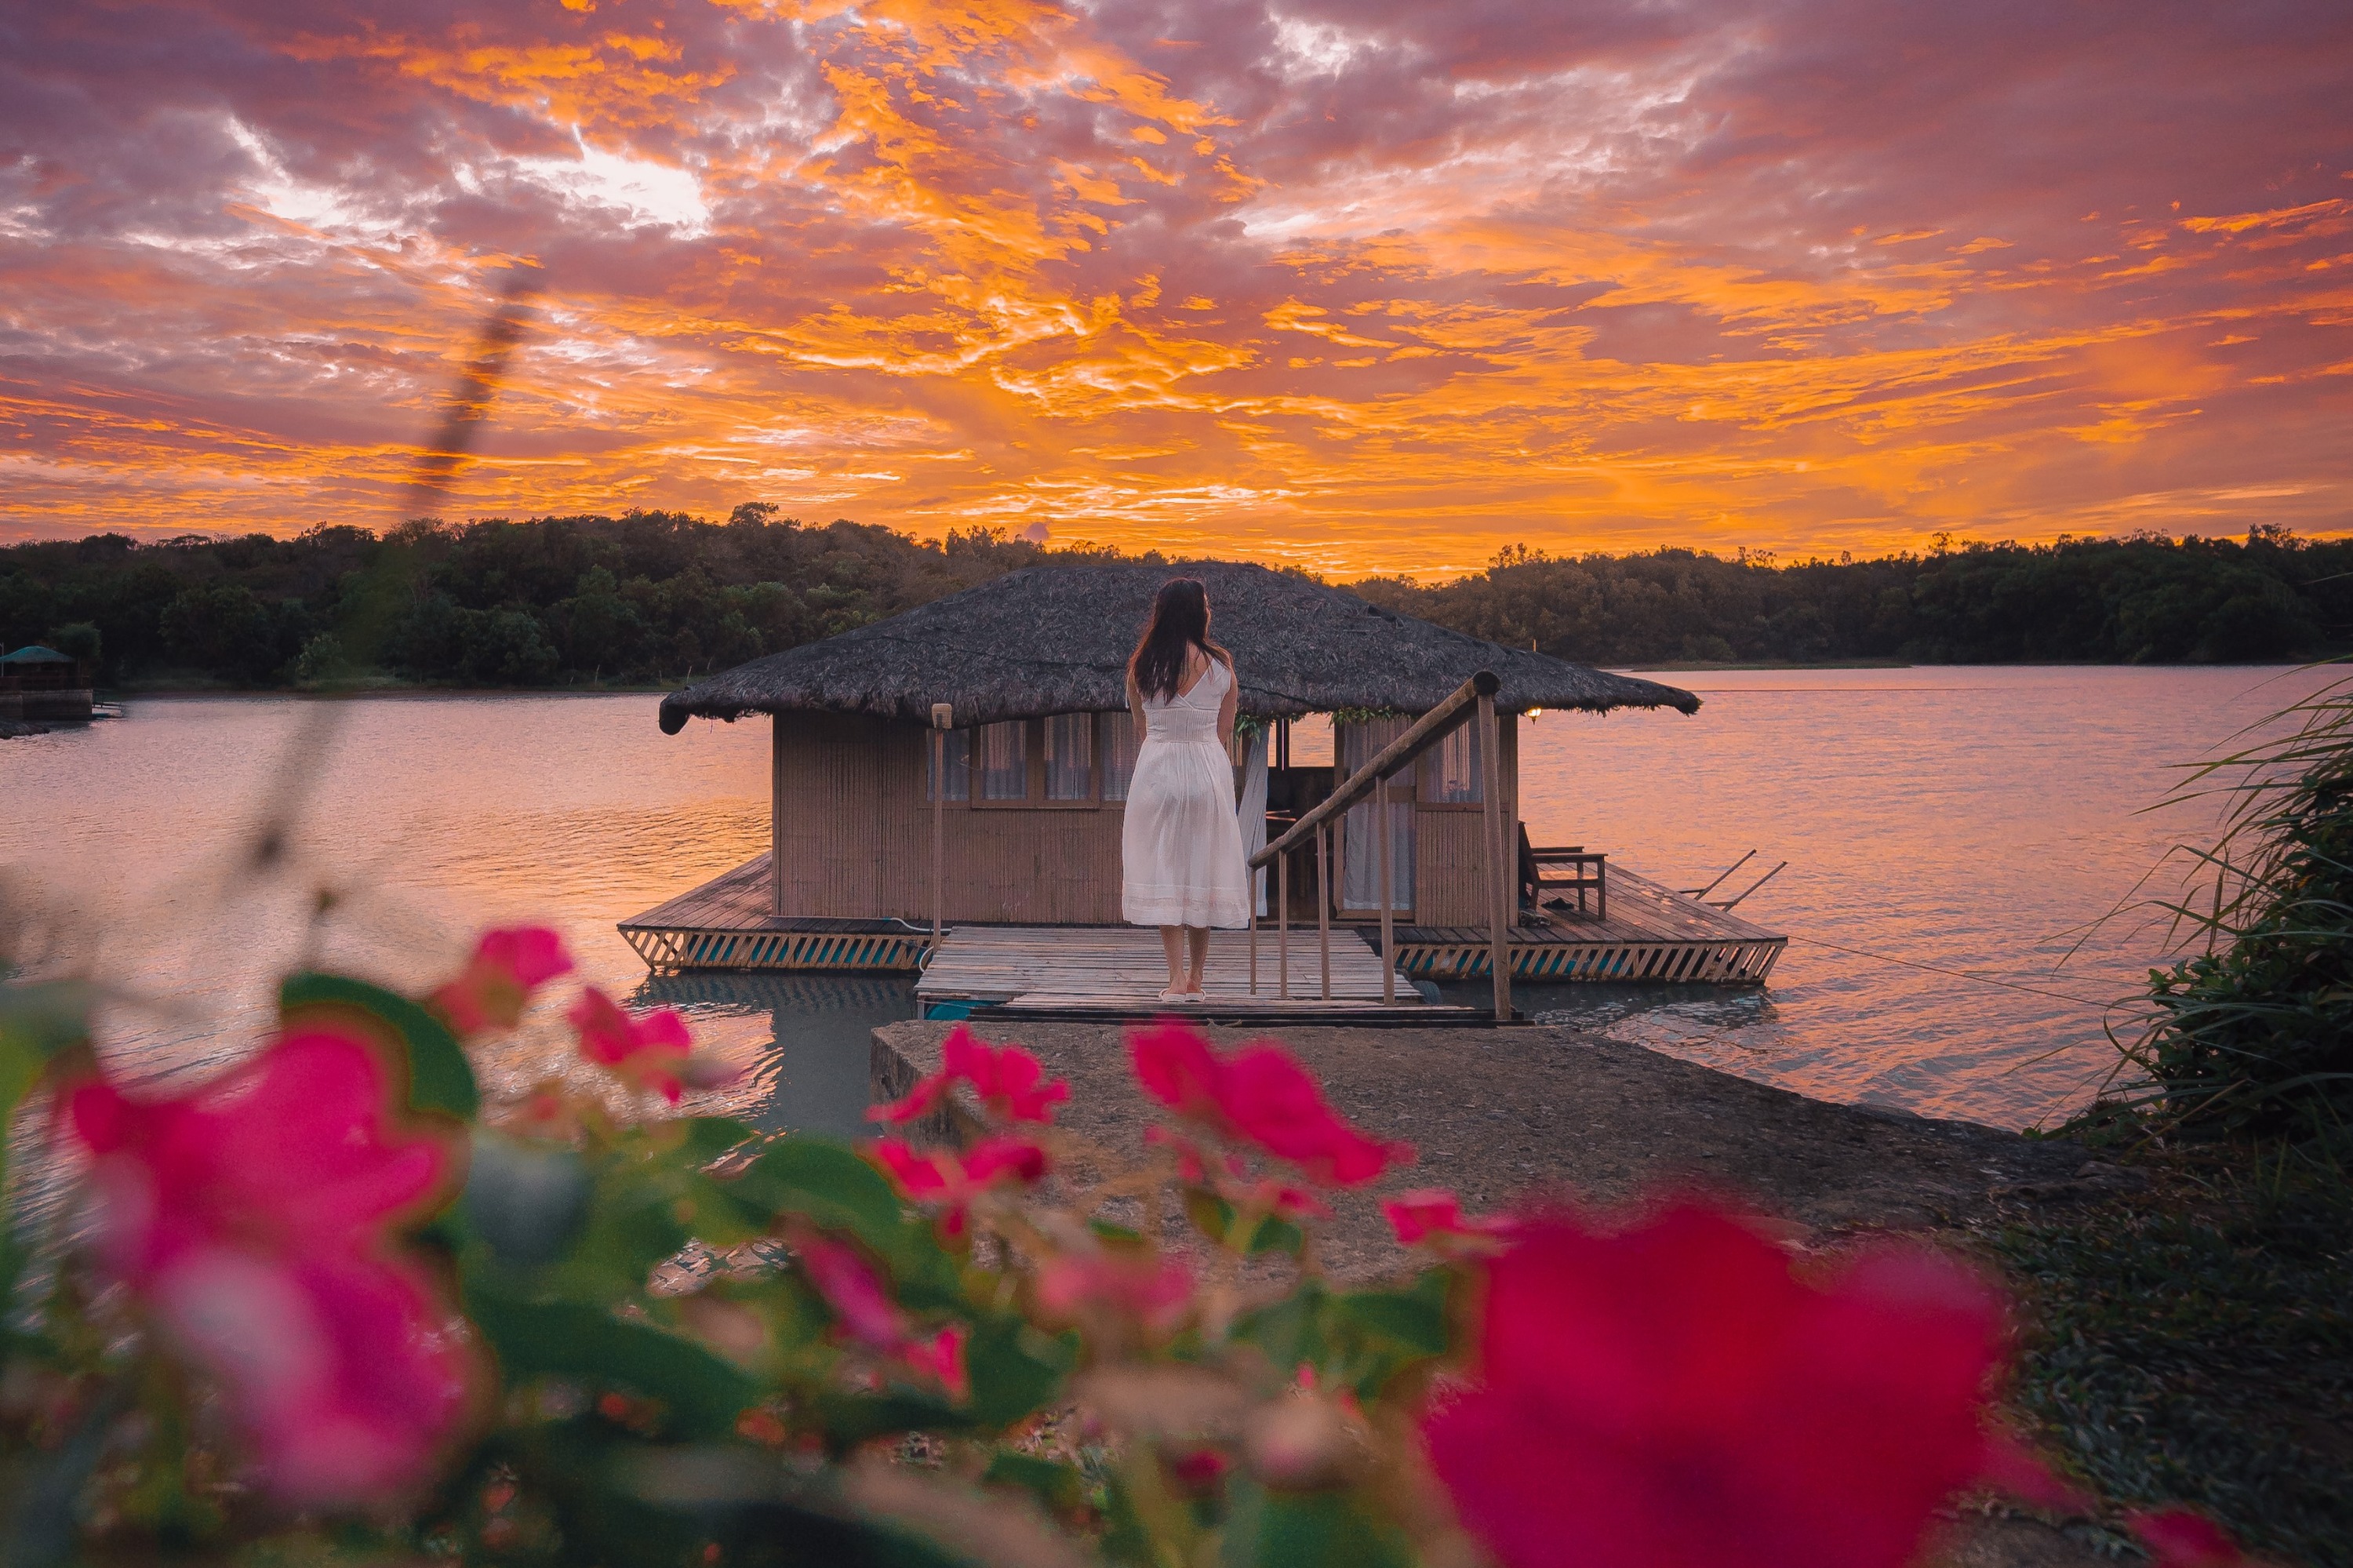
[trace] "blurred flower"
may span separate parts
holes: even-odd
[[[542,927],[493,929],[482,935],[470,959],[459,975],[433,992],[427,1002],[459,1036],[471,1035],[491,1027],[511,1028],[518,1023],[534,988],[575,968],[556,932]]]
[[[1732,1217],[1684,1202],[1616,1235],[1599,1233],[1571,1215],[1528,1221],[1489,1268],[1480,1346],[1482,1383],[1428,1412],[1423,1425],[1430,1458],[1468,1526],[1507,1568],[1699,1568],[1734,1562],[1770,1568],[1898,1568],[1914,1559],[1938,1503],[1981,1474],[1989,1446],[1981,1420],[2002,1330],[2000,1303],[1978,1281],[1929,1253],[1888,1250],[1863,1257],[1824,1289],[1799,1280],[1782,1253]]]
[[[1230,1461],[1222,1450],[1209,1446],[1188,1449],[1166,1459],[1168,1474],[1179,1491],[1187,1495],[1203,1495],[1213,1489],[1224,1478],[1230,1467]]]
[[[457,1139],[403,1123],[394,1111],[396,1079],[364,1038],[315,1026],[280,1038],[259,1056],[183,1097],[135,1100],[102,1080],[79,1084],[64,1099],[64,1118],[95,1159],[96,1235],[104,1266],[153,1309],[170,1340],[220,1383],[236,1422],[259,1461],[265,1486],[284,1502],[311,1508],[353,1505],[421,1483],[466,1414],[477,1371],[464,1325],[394,1247],[394,1225],[427,1213],[454,1186],[459,1166]]]
[[[1129,1039],[1132,1069],[1145,1093],[1182,1117],[1215,1123],[1223,1122],[1223,1108],[1218,1093],[1219,1065],[1206,1036],[1190,1025],[1170,1020],[1132,1031]]]
[[[1054,1107],[1069,1100],[1067,1080],[1045,1078],[1039,1058],[1018,1046],[993,1047],[979,1040],[967,1026],[959,1023],[943,1041],[943,1069],[939,1073],[921,1078],[902,1099],[869,1109],[868,1118],[903,1125],[933,1111],[957,1080],[970,1084],[986,1109],[1006,1121],[1050,1122]]]
[[[1040,1266],[1036,1277],[1035,1299],[1040,1313],[1050,1321],[1068,1323],[1092,1317],[1106,1317],[1135,1324],[1153,1333],[1166,1333],[1182,1320],[1190,1303],[1194,1279],[1181,1261],[1142,1251],[1093,1249],[1059,1252]]]
[[[969,1334],[962,1324],[948,1324],[926,1339],[912,1339],[902,1344],[899,1351],[902,1362],[938,1382],[954,1399],[962,1399],[969,1393],[970,1384],[965,1353]]]
[[[803,1271],[849,1338],[944,1384],[954,1396],[961,1397],[968,1387],[964,1356],[965,1334],[960,1325],[951,1325],[927,1336],[915,1332],[891,1296],[881,1276],[854,1246],[805,1229],[796,1232],[791,1240]]]
[[[1183,1022],[1165,1022],[1132,1032],[1129,1042],[1133,1069],[1145,1092],[1177,1114],[1252,1144],[1299,1167],[1309,1179],[1323,1184],[1350,1186],[1375,1180],[1392,1165],[1411,1160],[1410,1146],[1377,1140],[1346,1122],[1326,1103],[1315,1080],[1280,1046],[1267,1042],[1248,1046],[1230,1057],[1219,1057],[1200,1033]]]
[[[691,1036],[683,1017],[671,1008],[632,1016],[595,987],[587,987],[567,1016],[579,1034],[582,1056],[604,1067],[636,1089],[659,1093],[669,1103],[677,1104],[682,1093],[681,1072],[691,1050]]]
[[[1426,1245],[1445,1255],[1474,1255],[1494,1251],[1513,1227],[1513,1222],[1501,1216],[1462,1216],[1457,1195],[1442,1189],[1422,1189],[1404,1192],[1381,1202],[1381,1212],[1387,1217],[1400,1246]]]
[[[2153,1512],[2128,1514],[2126,1522],[2150,1552],[2158,1568],[2234,1568],[2252,1563],[2229,1534],[2208,1519],[2187,1509],[2175,1507]]]
[[[1033,1142],[1009,1136],[986,1139],[960,1156],[952,1150],[919,1151],[900,1140],[880,1139],[871,1146],[870,1154],[911,1201],[940,1210],[941,1233],[951,1238],[961,1235],[966,1227],[969,1206],[976,1197],[995,1187],[1010,1184],[1028,1185],[1043,1178],[1049,1166],[1045,1150]]]

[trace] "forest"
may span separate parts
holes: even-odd
[[[257,688],[393,682],[480,688],[671,683],[881,619],[1027,565],[1162,559],[1092,546],[1048,547],[976,527],[933,542],[846,520],[806,527],[766,503],[746,503],[722,524],[669,513],[403,523],[381,536],[356,527],[321,527],[290,538],[188,535],[147,544],[117,533],[0,547],[0,649],[40,641],[92,662],[108,688]],[[2262,526],[2242,540],[2141,535],[2034,545],[1942,542],[1929,553],[1783,563],[1762,552],[1725,558],[1688,549],[1556,556],[1514,546],[1481,573],[1440,586],[1377,577],[1352,585],[1377,603],[1480,635],[1584,662],[1621,667],[1719,662],[2258,662],[2328,653],[2353,645],[2353,540],[2309,540]]]

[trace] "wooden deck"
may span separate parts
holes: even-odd
[[[1655,883],[1612,863],[1609,868],[1609,919],[1548,911],[1544,924],[1515,927],[1511,934],[1513,975],[1517,980],[1545,982],[1595,980],[1754,984],[1765,981],[1788,938]],[[1488,933],[1473,928],[1400,927],[1396,934],[1400,969],[1409,975],[1437,980],[1466,980],[1489,974],[1491,948]]]
[[[915,971],[930,948],[930,932],[901,921],[779,917],[770,912],[770,856],[765,853],[683,895],[619,924],[618,931],[651,969],[662,971],[702,969]]]
[[[1127,927],[965,925],[951,929],[937,962],[931,961],[929,929],[904,921],[781,917],[769,913],[769,856],[765,854],[619,925],[622,937],[656,971],[730,970],[927,971],[918,993],[948,999],[935,984],[948,963],[1032,964],[1019,988],[1008,989],[1009,968],[985,987],[981,969],[957,969],[975,982],[955,998],[979,1005],[1041,1010],[1127,1005],[1130,969],[1140,964],[1150,1001],[1166,977],[1156,932]],[[1788,938],[1656,884],[1612,863],[1608,922],[1556,913],[1512,931],[1512,968],[1515,979],[1535,982],[1628,981],[1757,984],[1766,980]],[[1260,927],[1261,986],[1253,1008],[1381,1009],[1377,927],[1335,926],[1333,1001],[1319,998],[1316,937],[1311,923],[1291,927],[1291,997],[1277,996],[1279,966],[1271,925]],[[1489,934],[1477,928],[1404,926],[1396,932],[1400,973],[1434,980],[1472,980],[1488,974]],[[1249,1002],[1247,935],[1213,935],[1208,982],[1214,996]],[[1434,1015],[1407,984],[1400,987],[1399,1004],[1425,1020]],[[1039,959],[1019,959],[1007,945],[1036,944]],[[1116,981],[1116,993],[1087,988]]]
[[[1157,996],[1167,978],[1161,939],[1155,929],[1128,927],[1007,927],[965,925],[946,938],[915,988],[926,1016],[955,1016],[985,1007],[993,1014],[1073,1017],[1134,1017],[1166,1012],[1253,1020],[1361,1019],[1373,1014],[1409,1013],[1417,1022],[1443,1022],[1475,1010],[1430,1004],[1409,979],[1394,981],[1395,1001],[1384,1002],[1380,955],[1354,932],[1344,928],[1333,932],[1331,994],[1323,995],[1318,943],[1314,930],[1290,932],[1290,986],[1283,995],[1279,952],[1271,930],[1260,931],[1258,985],[1251,985],[1249,934],[1241,931],[1212,931],[1204,977],[1204,997],[1198,1001],[1164,1002]]]

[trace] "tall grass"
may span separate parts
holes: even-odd
[[[2169,916],[2174,947],[2190,950],[2150,974],[2147,1003],[2133,1032],[2116,1034],[2126,1071],[2136,1069],[2144,1085],[2123,1099],[2164,1126],[2222,1133],[2335,1139],[2353,1114],[2353,677],[2348,677],[2240,732],[2232,753],[2194,766],[2160,808],[2212,800],[2223,809],[2213,843],[2179,846],[2173,854],[2186,862],[2179,896],[2156,901]]]

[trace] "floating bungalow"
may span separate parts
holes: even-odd
[[[94,702],[92,673],[89,665],[60,651],[36,644],[0,653],[0,718],[25,720],[87,720],[92,717]]]
[[[1166,982],[1157,933],[1121,924],[1121,816],[1138,745],[1124,701],[1124,665],[1159,584],[1181,571],[1208,584],[1215,638],[1235,651],[1240,673],[1237,786],[1246,842],[1261,873],[1259,926],[1213,938],[1208,1012],[1434,1016],[1415,980],[1493,980],[1496,1013],[1507,1012],[1510,979],[1763,981],[1787,938],[1635,874],[1603,850],[1531,844],[1518,819],[1520,718],[1543,709],[1699,708],[1691,693],[1498,645],[1382,609],[1352,594],[1250,564],[1208,563],[1171,567],[1119,565],[1026,569],[891,619],[729,670],[665,697],[659,722],[674,735],[691,718],[772,717],[769,852],[619,927],[653,969],[920,970],[917,996],[933,1017],[981,1008],[1078,1016],[1134,1012]],[[1332,721],[1333,762],[1293,761],[1293,723],[1316,714]]]

